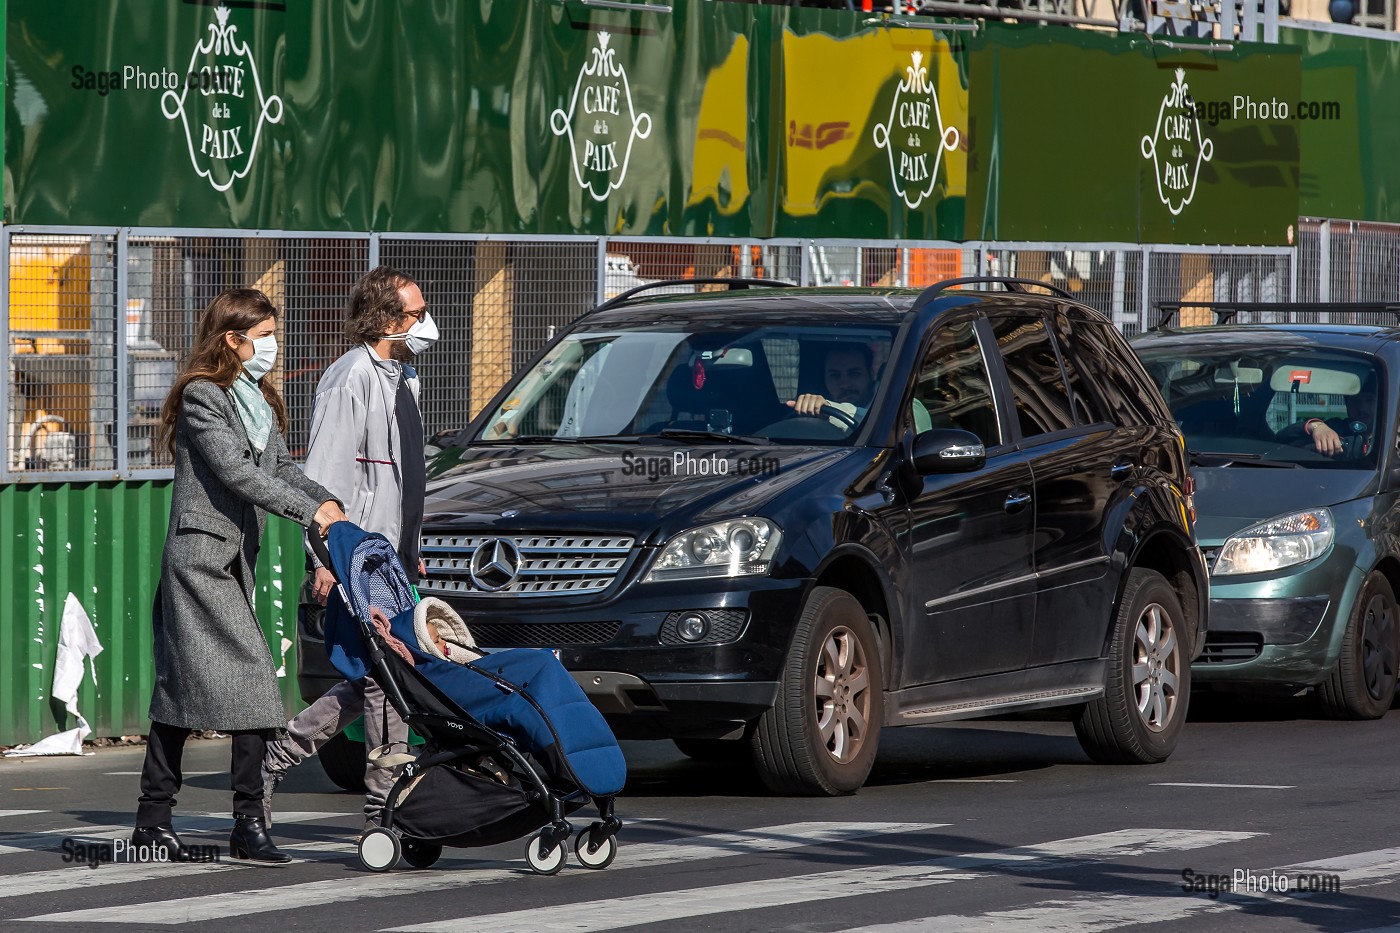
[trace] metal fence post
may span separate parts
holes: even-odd
[[[809,286],[812,280],[811,269],[811,257],[812,241],[803,238],[799,243],[800,262],[799,279],[798,285]]]
[[[1152,273],[1152,263],[1153,251],[1150,245],[1144,244],[1142,254],[1142,277],[1141,292],[1142,300],[1140,309],[1141,321],[1140,326],[1143,331],[1151,329],[1156,324],[1152,319],[1150,299],[1150,285]]]
[[[607,300],[607,239],[600,236],[597,240],[596,276],[596,288],[595,303],[600,305]]]
[[[380,233],[376,232],[371,232],[369,236],[367,248],[367,268],[366,272],[380,266]]]
[[[1330,263],[1331,241],[1331,220],[1325,220],[1320,224],[1319,239],[1319,255],[1318,274],[1319,278],[1318,301],[1325,303],[1330,301]]]
[[[5,426],[4,452],[0,460],[0,483],[9,482],[11,478],[10,474],[11,442],[14,426],[10,423],[12,399],[17,389],[16,380],[11,369],[9,295],[10,271],[10,226],[0,224],[0,307],[4,307],[4,313],[0,315],[0,369],[4,372],[5,386],[4,397],[6,401],[4,418]]]
[[[130,228],[122,227],[117,229],[115,245],[115,271],[113,312],[114,316],[114,369],[115,399],[113,417],[115,427],[115,467],[118,478],[128,478],[128,456],[130,411],[129,396],[129,368],[127,339],[128,275],[128,241]]]

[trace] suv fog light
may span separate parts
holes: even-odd
[[[689,642],[698,642],[705,638],[709,630],[709,620],[703,613],[691,612],[682,616],[678,621],[678,633],[683,640]]]

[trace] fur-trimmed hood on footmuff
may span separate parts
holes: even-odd
[[[479,659],[485,655],[479,650],[469,628],[459,614],[442,600],[434,597],[425,597],[414,608],[413,621],[419,649],[435,658],[460,663]],[[441,639],[448,644],[450,656],[439,649],[429,630],[429,622],[435,626]]]

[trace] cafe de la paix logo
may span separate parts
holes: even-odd
[[[249,45],[238,38],[236,26],[229,23],[229,8],[221,5],[215,9],[216,22],[208,24],[208,36],[197,42],[179,88],[166,90],[161,99],[162,112],[169,120],[181,120],[192,165],[199,176],[207,179],[215,190],[222,192],[250,172],[265,124],[279,124],[283,115],[283,103],[278,95],[265,95]]]
[[[1161,100],[1153,134],[1141,137],[1142,158],[1151,159],[1159,199],[1174,216],[1179,215],[1193,199],[1201,165],[1212,159],[1214,143],[1202,135],[1199,117],[1191,97],[1184,69],[1177,68],[1174,74],[1175,80]]]
[[[933,193],[943,152],[955,150],[960,142],[957,127],[943,125],[936,91],[929,79],[928,69],[923,63],[923,52],[915,51],[894,96],[888,121],[873,128],[876,147],[886,150],[889,159],[893,187],[912,211]]]
[[[569,143],[573,173],[578,185],[599,202],[624,183],[635,141],[649,137],[652,127],[652,116],[635,108],[626,71],[616,59],[616,48],[609,47],[610,33],[598,32],[598,43],[578,75],[567,109],[556,108],[551,114],[550,127],[555,136],[565,136]]]

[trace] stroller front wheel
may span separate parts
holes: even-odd
[[[397,864],[402,853],[401,841],[397,834],[387,829],[376,827],[364,833],[359,842],[358,852],[361,863],[370,871],[381,872],[390,870]]]
[[[566,860],[567,852],[567,836],[548,851],[544,851],[545,839],[545,831],[541,833],[531,838],[527,846],[526,858],[530,868],[538,874],[547,875],[557,874],[562,868]]]
[[[618,846],[616,836],[608,835],[596,849],[591,846],[591,829],[583,829],[575,836],[574,847],[575,855],[581,865],[591,869],[600,870],[609,866],[617,856]]]

